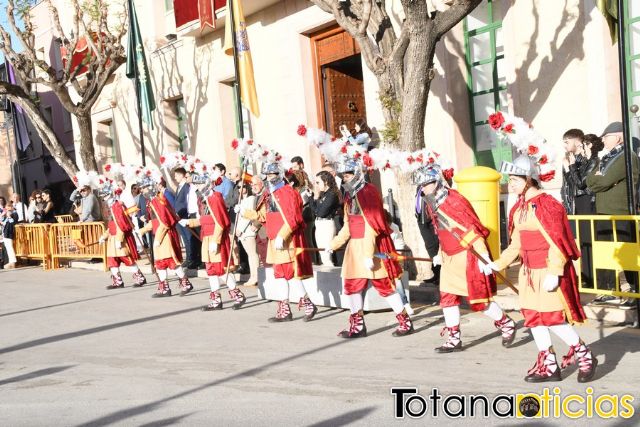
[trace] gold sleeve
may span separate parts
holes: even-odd
[[[350,231],[349,227],[348,218],[345,214],[344,220],[344,224],[340,231],[332,240],[330,244],[330,248],[334,251],[342,247],[347,243],[350,238]]]
[[[515,228],[511,236],[511,242],[509,246],[501,253],[501,255],[495,262],[499,269],[502,270],[506,269],[519,255],[521,246],[520,237],[520,232]]]

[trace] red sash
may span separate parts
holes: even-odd
[[[545,268],[547,264],[548,251],[550,246],[540,231],[523,231],[520,232],[522,262],[524,266],[533,269],[538,269]]]
[[[365,230],[365,223],[363,215],[352,214],[348,214],[348,219],[350,235],[351,239],[360,239],[364,238]]]

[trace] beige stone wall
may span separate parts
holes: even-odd
[[[12,193],[12,172],[11,167],[13,158],[15,161],[15,150],[13,147],[14,141],[11,121],[8,122],[9,126],[6,130],[3,126],[6,122],[6,118],[5,113],[0,111],[0,165],[3,165],[0,168],[0,195],[8,199]],[[14,150],[11,153],[10,150]]]
[[[505,0],[502,5],[509,106],[511,112],[528,120],[551,142],[557,143],[560,153],[562,132],[571,127],[578,127],[598,134],[607,122],[620,118],[617,84],[617,54],[608,37],[608,30],[593,0],[560,2],[537,1],[519,2]],[[174,44],[167,44],[164,35],[175,30],[163,5],[142,1],[138,7],[139,15],[154,18],[141,20],[158,106],[155,116],[156,129],[144,129],[148,158],[155,162],[163,150],[177,148],[177,124],[172,103],[181,95],[186,103],[188,145],[185,150],[207,159],[234,164],[238,160],[228,146],[235,133],[234,122],[233,93],[228,83],[233,77],[232,59],[222,52],[224,27],[201,37],[181,37]],[[247,17],[261,116],[251,118],[252,135],[259,141],[283,152],[285,156],[302,155],[309,164],[318,165],[318,155],[294,134],[298,123],[318,125],[311,58],[311,48],[307,34],[332,21],[330,17],[304,0],[287,0],[271,5]],[[450,31],[439,45],[436,56],[436,75],[431,88],[425,130],[426,145],[448,157],[458,169],[473,165],[473,154],[462,24]],[[114,119],[118,142],[117,157],[134,162],[140,158],[133,86],[120,69],[96,110],[96,120]],[[384,126],[377,98],[377,82],[365,66],[368,123],[377,130]],[[397,19],[402,15],[391,2],[390,12]],[[259,9],[258,1],[246,8]],[[557,180],[551,187],[560,186]]]

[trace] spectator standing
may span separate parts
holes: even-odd
[[[233,184],[233,188],[230,195],[225,203],[226,205],[228,202],[228,213],[231,224],[230,231],[230,239],[237,239],[233,234],[234,225],[236,221],[236,208],[239,202],[241,192],[243,185],[242,177],[243,171],[238,167],[233,167],[228,171],[227,176]],[[240,274],[247,274],[250,270],[248,263],[248,255],[242,245],[238,244],[233,244],[233,252],[234,262],[236,266],[239,266],[236,272]]]
[[[195,192],[192,195],[191,186],[187,179],[187,174],[185,168],[179,167],[173,171],[174,178],[178,183],[175,200],[175,211],[180,219],[190,219],[189,197],[193,199]],[[186,254],[186,259],[182,266],[191,269],[197,269],[200,263],[197,253],[196,246],[199,246],[199,243],[187,228],[178,223],[176,227],[182,239]],[[197,211],[197,202],[196,204],[196,213]],[[193,218],[197,217],[194,214]]]
[[[72,192],[70,199],[73,202],[77,201],[79,194],[80,196],[80,205],[76,207],[75,211],[79,217],[79,222],[87,222],[102,221],[102,215],[100,203],[97,197],[93,193],[92,188],[88,185],[84,185]]]
[[[336,184],[334,177],[327,171],[322,171],[316,174],[314,192],[314,196],[310,203],[312,209],[315,216],[315,236],[318,247],[323,248],[327,248],[333,238],[337,233],[334,219],[336,215],[340,215],[341,199],[341,194]],[[325,252],[320,252],[321,265],[328,266],[333,266],[335,265],[331,258],[331,255]]]
[[[259,259],[256,244],[256,238],[258,231],[261,227],[260,222],[250,220],[243,217],[242,214],[247,211],[255,210],[256,204],[256,198],[253,194],[250,186],[246,184],[242,184],[241,190],[243,198],[236,210],[238,211],[237,220],[238,221],[236,235],[246,254],[248,259],[250,277],[245,284],[245,286],[256,286],[258,281],[258,275]]]
[[[589,189],[595,194],[596,214],[613,215],[629,215],[627,203],[626,169],[624,155],[625,145],[623,137],[623,126],[621,122],[613,122],[606,127],[601,136],[605,152],[598,165],[587,177],[586,182]],[[623,242],[635,242],[636,234],[635,221],[615,221],[617,240]],[[608,221],[597,221],[596,226],[597,238],[601,241],[612,241],[614,234],[613,224]],[[616,282],[615,271],[606,270],[598,273],[598,288],[614,290]],[[620,290],[626,293],[637,289],[638,277],[636,272],[626,273],[620,277]],[[612,296],[600,295],[593,302],[598,303],[620,303],[626,306],[631,305],[631,301],[627,299],[618,299]],[[638,156],[632,156],[632,179],[638,176]]]
[[[563,142],[565,150],[565,156],[563,160],[563,184],[561,190],[561,196],[563,204],[568,215],[575,215],[575,200],[577,196],[577,190],[579,177],[578,172],[586,160],[583,154],[583,142],[584,134],[582,130],[576,129],[570,129],[563,134]]]
[[[10,269],[15,267],[17,261],[14,248],[13,241],[15,237],[15,226],[18,221],[18,216],[14,209],[12,202],[9,202],[2,210],[0,214],[0,221],[2,228],[3,243],[8,259],[8,264],[4,267]]]
[[[55,207],[51,197],[51,193],[49,189],[44,189],[41,193],[42,199],[42,203],[40,204],[37,203],[37,207],[40,206],[41,208],[38,212],[40,216],[41,220],[40,222],[47,223],[55,223],[54,209]]]
[[[168,189],[166,181],[163,176],[159,181],[157,185],[157,189],[159,193],[164,195],[165,199],[168,201],[171,206],[171,207],[175,209],[175,194],[169,187]]]
[[[427,200],[422,191],[422,186],[418,185],[416,191],[415,214],[419,231],[430,259],[437,259],[438,254],[440,249],[439,240],[427,208]],[[432,262],[424,262],[427,266],[427,275],[424,279],[422,285],[426,286],[430,283],[439,284],[440,265],[434,266]]]
[[[213,188],[214,190],[220,192],[223,196],[226,205],[228,209],[232,207],[232,203],[234,184],[226,175],[226,169],[225,165],[221,163],[217,163],[214,167],[214,170],[220,174],[221,179],[221,183]]]
[[[22,223],[26,222],[27,212],[27,208],[24,203],[22,203],[20,194],[16,193],[12,193],[11,199],[15,211],[18,216],[18,223]]]

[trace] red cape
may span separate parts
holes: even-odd
[[[377,234],[376,241],[376,246],[377,252],[386,253],[395,253],[395,248],[391,236],[391,230],[387,224],[385,214],[381,197],[376,187],[369,183],[365,183],[364,187],[356,193],[356,197],[366,221],[374,230]],[[399,262],[391,259],[383,260],[384,265],[389,277],[393,279],[400,277],[402,273],[402,268]],[[351,201],[351,197],[348,193],[345,197],[345,204],[350,205]]]
[[[291,239],[293,248],[307,248],[307,243],[304,234],[305,223],[302,216],[303,201],[299,193],[289,185],[285,185],[271,193],[267,190],[263,195],[258,205],[259,207],[264,203],[269,203],[269,198],[274,197],[276,201],[285,222],[292,231]],[[295,251],[295,257],[296,261],[294,264],[297,270],[294,275],[297,277],[305,277],[313,275],[313,266],[308,251]]]
[[[484,240],[486,245],[486,239],[491,232],[482,224],[470,202],[456,190],[450,189],[445,200],[438,208],[445,214],[451,218],[467,230],[472,230]],[[494,275],[486,276],[479,270],[477,259],[471,251],[467,250],[466,274],[468,294],[468,301],[487,300],[496,294],[497,288]],[[437,233],[449,233],[449,231],[439,229],[438,221],[433,221],[434,227]],[[487,251],[491,258],[491,254],[487,246]],[[428,206],[431,215],[431,207]],[[435,214],[432,218],[436,218]]]
[[[161,193],[156,196],[148,203],[152,209],[148,207],[147,211],[152,213],[152,221],[157,221],[153,228],[155,233],[158,222],[168,228],[168,234],[175,257],[178,262],[182,262],[182,254],[179,236],[176,228],[179,218],[167,200]]]
[[[130,218],[127,214],[125,205],[120,201],[115,201],[111,207],[112,221],[124,234],[125,235],[124,240],[129,250],[130,258],[135,261],[140,258],[137,251],[137,247],[133,233],[133,225]]]
[[[580,252],[577,247],[572,233],[564,207],[553,196],[543,193],[529,200],[532,204],[537,218],[555,245],[562,253],[567,260],[564,269],[564,274],[560,278],[559,286],[563,294],[570,313],[572,322],[583,322],[586,318],[580,299],[577,276],[572,261],[580,258]],[[509,236],[513,231],[514,227],[513,218],[516,211],[523,203],[523,199],[519,198],[511,210],[509,216]]]

